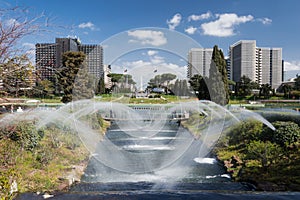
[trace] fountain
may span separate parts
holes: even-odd
[[[167,181],[172,182],[180,181],[187,176],[192,165],[196,163],[207,163],[211,164],[212,160],[205,158],[209,153],[218,140],[225,128],[248,118],[253,118],[261,122],[274,129],[272,125],[259,115],[244,109],[231,111],[210,101],[197,101],[185,102],[161,105],[156,105],[154,110],[151,105],[144,109],[136,110],[123,104],[108,102],[96,102],[92,100],[83,100],[67,104],[56,110],[41,110],[39,109],[12,114],[8,114],[1,119],[0,123],[10,123],[17,120],[36,120],[37,129],[45,128],[51,124],[55,124],[61,128],[73,130],[64,134],[75,133],[89,151],[91,156],[91,163],[88,168],[86,173],[83,177],[83,181],[92,182],[156,181],[161,182]],[[197,132],[192,134],[186,129],[174,122],[187,119],[178,119],[171,117],[176,113],[185,113],[190,115],[194,114],[204,116],[203,118],[198,118],[198,123]],[[92,128],[92,124],[97,124],[97,117],[88,119],[92,115],[102,116],[102,118],[111,120],[112,124],[106,135],[100,134],[99,129],[96,130]]]
[[[211,101],[201,100],[179,101],[175,103],[141,105],[129,104],[129,99],[117,91],[112,93],[113,99],[108,102],[104,102],[92,100],[82,100],[69,103],[55,110],[45,110],[38,108],[34,110],[11,114],[7,115],[0,119],[0,123],[9,123],[20,120],[36,120],[36,129],[43,129],[54,125],[66,131],[62,131],[63,137],[57,137],[63,139],[77,137],[89,152],[90,156],[89,162],[79,184],[72,187],[65,197],[78,199],[88,197],[93,197],[107,193],[108,197],[129,199],[136,195],[141,198],[147,198],[149,194],[158,199],[170,196],[162,191],[173,191],[177,195],[176,191],[190,192],[182,198],[199,197],[199,190],[230,190],[239,191],[252,189],[245,185],[231,182],[231,178],[213,157],[209,155],[211,151],[225,130],[236,124],[249,119],[254,119],[260,121],[270,128],[275,129],[267,120],[255,113],[242,108],[226,108]],[[137,31],[153,31],[153,28],[144,28],[140,30],[127,31],[113,37],[102,43],[105,47],[105,63],[118,64],[118,59],[133,52],[137,52],[141,49],[160,50],[166,53],[171,53],[185,60],[186,54],[191,48],[201,47],[196,41],[175,32],[158,29],[154,30],[153,34],[160,33],[159,37],[168,37],[167,43],[159,47],[151,43],[140,43],[139,38],[131,38]],[[157,73],[157,66],[141,66],[126,70],[127,73],[131,73],[136,80],[140,80],[143,73],[143,79],[149,78],[144,75]],[[101,134],[100,117],[112,123],[105,135]],[[167,67],[160,67],[159,70],[174,73],[179,78],[185,77],[176,70]],[[82,93],[80,91],[75,91],[74,95]],[[210,91],[211,97],[216,94]],[[181,125],[184,120],[187,125]],[[192,130],[187,130],[191,124]],[[148,191],[158,191],[156,194]],[[202,197],[208,197],[202,192]],[[181,44],[180,48],[174,44]],[[220,195],[225,199],[226,195]],[[77,143],[78,139],[72,142]],[[197,191],[195,195],[192,191]]]

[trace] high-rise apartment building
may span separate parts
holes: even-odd
[[[209,77],[209,72],[211,61],[213,49],[211,48],[192,48],[188,53],[188,69],[187,74],[188,78],[190,78],[197,74],[201,74],[200,75]]]
[[[248,76],[251,80],[261,84],[259,85],[269,83],[274,89],[278,88],[282,81],[282,48],[261,48],[256,46],[256,40],[242,40],[230,46],[229,55],[230,63],[228,68],[230,72],[230,77],[232,81],[238,82],[243,75]]]
[[[231,77],[233,81],[239,81],[242,76],[245,75],[251,79],[252,80],[258,82],[259,77],[258,77],[256,61],[256,41],[248,41],[244,40],[236,43],[231,46],[230,47],[230,64]]]
[[[36,65],[37,79],[44,80],[42,79],[47,79],[53,81],[54,81],[54,74],[58,67],[57,62],[57,44],[55,43],[39,43],[35,45],[36,50],[35,57]]]
[[[86,61],[90,74],[94,75],[94,77],[99,78],[103,77],[104,72],[103,71],[103,50],[100,45],[88,44],[82,44],[78,38],[56,38],[55,43],[40,43],[36,44],[36,70],[40,77],[40,79],[47,79],[53,81],[54,79],[54,75],[58,69],[63,66],[62,61],[62,56],[64,52],[71,51],[75,51],[73,52],[82,51],[86,56]]]
[[[102,46],[98,45],[90,44],[83,44],[78,46],[79,47],[79,51],[82,51],[86,56],[86,62],[88,67],[89,73],[93,75],[95,78],[99,79],[104,76],[103,59],[103,50]]]

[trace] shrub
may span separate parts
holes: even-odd
[[[264,125],[260,122],[252,120],[248,121],[246,121],[239,124],[232,129],[232,131],[230,131],[229,136],[230,137],[229,142],[230,145],[239,144],[246,144],[250,142],[252,140],[258,140],[262,131],[262,126]]]
[[[20,122],[15,122],[12,124],[5,125],[0,128],[0,139],[2,139],[6,138],[16,142],[21,145],[21,147],[27,150],[32,151],[38,144],[38,143],[44,135],[43,130],[37,130],[34,124],[34,122],[26,121],[18,121]]]
[[[296,123],[288,121],[286,122],[280,121],[278,121],[274,123],[273,124],[276,129],[274,132],[273,137],[273,141],[281,146],[286,147],[295,143],[300,139],[300,129],[298,125]]]
[[[279,145],[273,143],[269,141],[265,142],[261,141],[251,141],[247,146],[247,158],[250,159],[259,160],[261,163],[262,167],[266,168],[280,157],[282,150]]]

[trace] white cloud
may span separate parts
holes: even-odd
[[[194,14],[189,16],[188,19],[189,23],[191,21],[197,21],[207,19],[211,17],[211,15],[212,17],[211,12],[207,11],[209,12],[200,15],[196,15]]]
[[[202,24],[201,27],[203,31],[203,34],[206,35],[221,37],[226,37],[235,35],[235,26],[244,23],[254,20],[252,15],[244,16],[238,16],[234,13],[224,13],[226,14],[221,14],[215,15],[219,18],[216,20],[211,22],[205,23]]]
[[[128,62],[124,62],[119,66],[112,66],[113,71],[115,72],[115,70],[120,72],[124,71],[124,67],[128,70],[128,74],[131,74],[134,80],[137,84],[135,85],[140,89],[141,81],[143,82],[142,84],[144,88],[145,88],[150,79],[154,77],[156,75],[166,73],[170,73],[174,74],[178,77],[176,78],[182,79],[186,78],[186,66],[180,66],[176,64],[172,63],[167,63],[163,58],[159,64],[153,63],[156,61],[152,60],[150,61],[140,60]],[[157,70],[157,72],[153,71]]]
[[[133,61],[122,61],[118,62],[114,65],[112,65],[112,69],[113,73],[123,73],[125,69],[129,70],[126,72],[131,75],[136,83],[137,88],[140,89],[141,81],[144,88],[146,87],[150,79],[159,74],[167,73],[171,73],[176,75],[178,79],[185,79],[186,77],[187,68],[186,67],[186,63],[183,63],[183,65],[172,63],[170,63],[166,62],[165,58],[157,55],[156,55],[149,57],[149,60],[143,60],[141,59]]]
[[[30,49],[35,49],[35,44],[33,43],[23,43],[22,46],[23,46]]]
[[[197,28],[192,26],[191,26],[187,28],[186,27],[185,32],[191,35],[195,33],[197,30]]]
[[[78,27],[84,29],[85,28],[89,28],[91,30],[95,30],[96,29],[95,25],[91,22],[85,22],[87,23],[82,23],[78,25]]]
[[[167,24],[168,24],[170,30],[174,30],[180,23],[182,18],[181,14],[178,13],[176,14],[169,20],[167,20]]]
[[[258,21],[265,25],[268,25],[272,23],[272,20],[269,18],[261,18],[257,19]]]
[[[284,71],[285,71],[300,70],[300,61],[295,61],[287,62],[289,61],[284,61]]]
[[[159,46],[163,45],[167,43],[167,39],[165,38],[164,33],[160,31],[144,30],[136,30],[134,31],[128,31],[128,36],[130,36],[134,38],[134,39],[129,40],[129,42],[134,43],[140,43],[144,45],[149,44],[155,46]]]
[[[156,55],[154,57],[150,58],[151,63],[156,65],[161,64],[165,62],[164,58]]]
[[[148,56],[152,56],[158,53],[159,52],[152,50],[150,50],[147,52]]]

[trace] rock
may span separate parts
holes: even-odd
[[[65,181],[59,185],[58,188],[59,191],[67,191],[69,188],[69,182]]]
[[[238,166],[242,165],[243,163],[243,162],[238,156],[234,155],[231,157],[231,163],[233,166],[231,167],[236,168]]]
[[[224,162],[224,166],[228,169],[232,167],[233,165],[230,160],[225,160]]]

